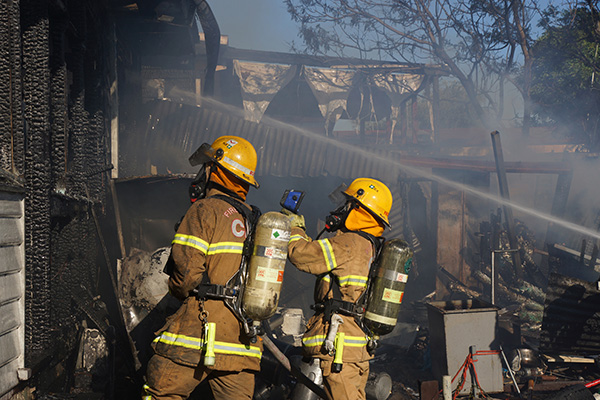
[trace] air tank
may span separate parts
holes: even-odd
[[[405,287],[413,256],[413,252],[405,241],[400,239],[393,239],[385,242],[379,257],[373,282],[370,287],[364,319],[364,323],[374,334],[383,335],[390,333],[395,327],[403,298]]]
[[[246,317],[258,321],[270,318],[276,311],[280,295],[287,255],[287,248],[291,233],[289,218],[284,214],[277,212],[267,212],[258,219],[254,234],[254,243],[253,252],[248,267],[244,292],[242,300],[242,309]]]

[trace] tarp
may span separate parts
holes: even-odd
[[[296,73],[296,66],[277,64],[273,64],[250,62],[233,60],[234,70],[238,77],[242,88],[242,98],[247,121],[259,122],[270,103],[279,90],[289,83]]]
[[[303,75],[317,100],[321,113],[325,118],[325,125],[327,130],[330,121],[335,122],[346,108],[348,96],[349,92],[353,85],[356,72],[354,70],[333,68],[320,68],[303,66]]]

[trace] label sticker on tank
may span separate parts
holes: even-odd
[[[274,283],[281,283],[283,280],[283,275],[285,271],[262,267],[258,266],[256,274],[256,280],[265,282]]]
[[[254,253],[256,255],[263,257],[285,260],[287,259],[287,252],[275,247],[268,247],[256,245]]]
[[[392,303],[399,304],[403,303],[402,302],[404,292],[400,291],[398,291],[386,288],[383,293],[382,300]]]
[[[385,269],[384,271],[383,269],[378,272],[378,276],[389,280],[394,282],[407,283],[408,279],[408,275],[407,274],[403,274],[396,271],[390,270]]]
[[[277,240],[284,241],[288,242],[290,238],[290,232],[283,230],[276,229],[272,229],[271,235],[271,239]]]

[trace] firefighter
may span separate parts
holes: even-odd
[[[292,233],[288,249],[289,260],[300,270],[317,276],[315,291],[315,315],[308,321],[302,341],[305,356],[319,359],[328,398],[335,400],[354,400],[366,398],[365,389],[369,373],[369,361],[373,356],[375,341],[360,324],[362,308],[357,305],[366,289],[371,263],[376,255],[385,226],[389,226],[388,216],[392,205],[392,195],[384,184],[374,179],[358,178],[343,192],[347,200],[341,207],[331,213],[326,222],[326,230],[337,232],[333,237],[314,241],[305,234],[304,216],[288,213],[292,227]]]
[[[260,367],[262,344],[251,340],[242,328],[240,319],[219,295],[233,295],[228,285],[238,272],[242,259],[242,252],[252,213],[257,214],[257,209],[244,202],[250,186],[259,187],[254,175],[257,163],[256,151],[247,140],[234,136],[222,136],[209,145],[204,143],[195,154],[203,165],[191,189],[192,204],[180,223],[172,243],[171,253],[173,264],[168,283],[170,293],[183,302],[177,312],[169,318],[152,344],[154,354],[148,364],[143,399],[187,399],[200,382],[207,380],[215,400],[252,399],[256,374]]]

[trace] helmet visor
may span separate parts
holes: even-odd
[[[192,166],[203,164],[210,161],[216,161],[217,157],[217,149],[212,148],[210,144],[204,143],[189,157],[189,161]]]

